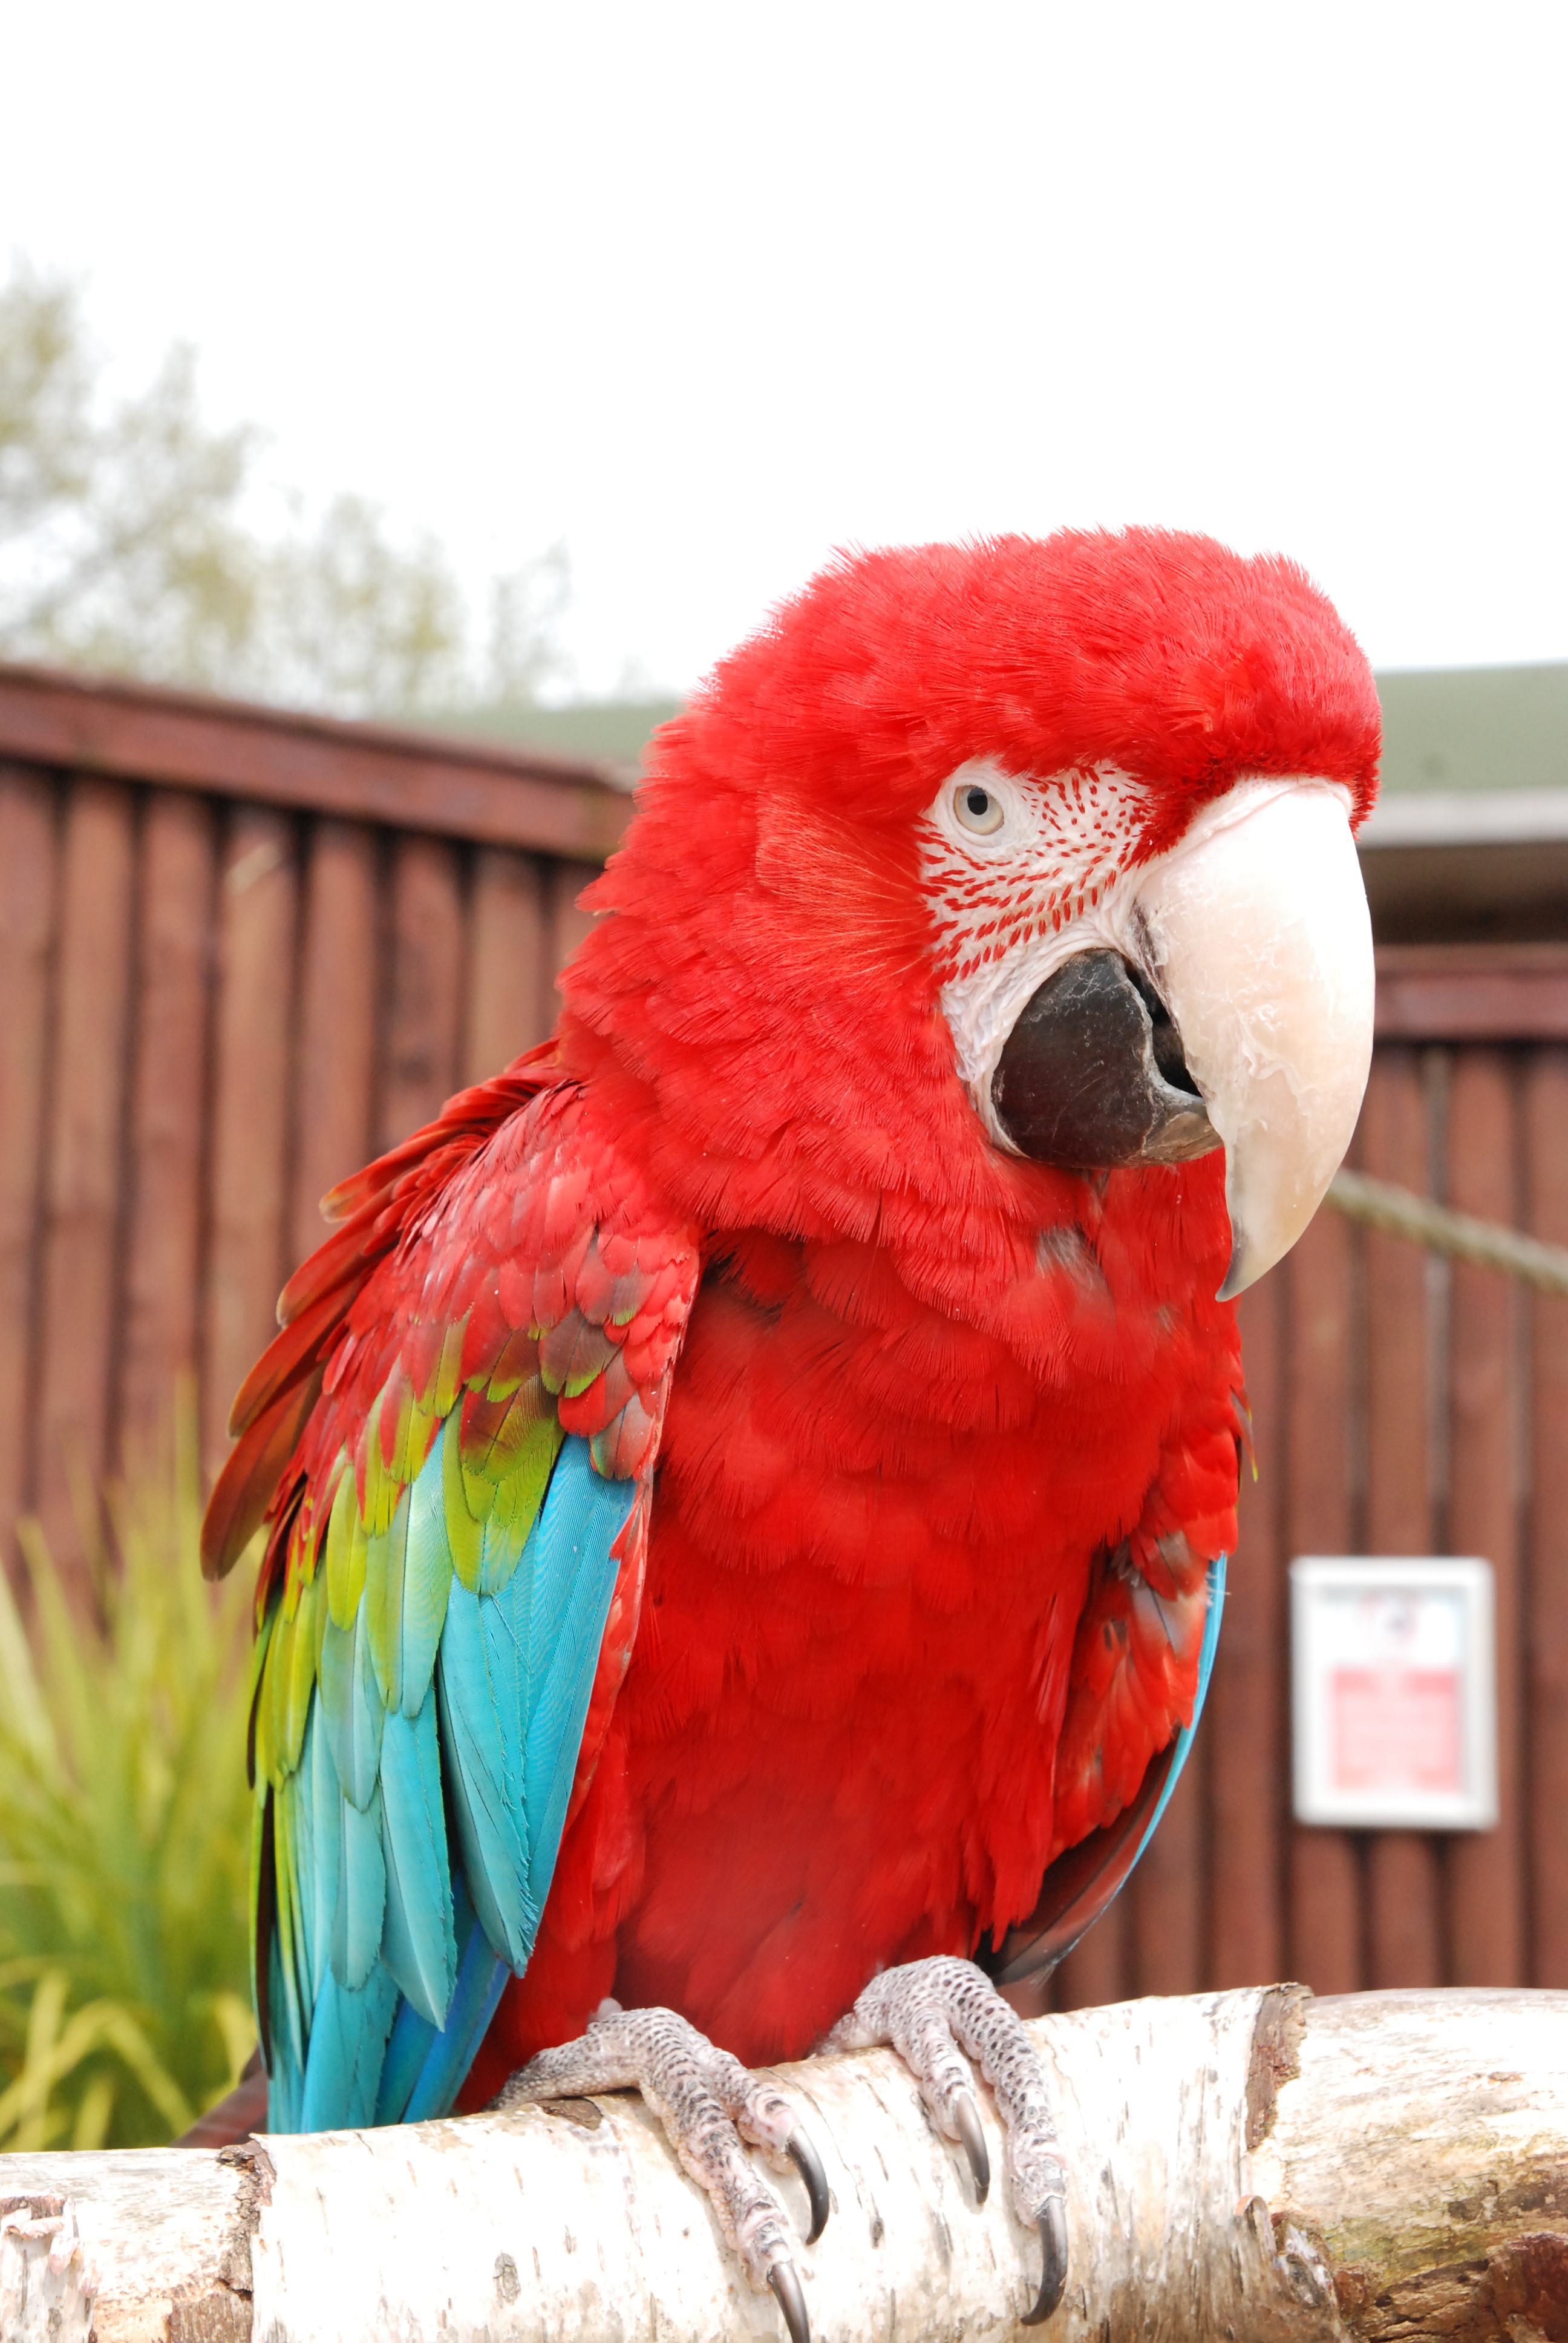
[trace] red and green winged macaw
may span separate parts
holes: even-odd
[[[226,1570],[265,1521],[254,1708],[256,1996],[276,2130],[399,2122],[485,2101],[639,2085],[798,2339],[807,2322],[781,2204],[741,2142],[795,2157],[823,2221],[820,2165],[788,2097],[749,2068],[831,2044],[892,2043],[914,2070],[940,2129],[986,2175],[970,2059],[996,2089],[1016,2210],[1043,2240],[1042,2318],[1065,2279],[1064,2175],[1039,2060],[995,1980],[1057,1959],[1126,1877],[1186,1753],[1213,1648],[1246,1418],[1232,1297],[1285,1252],[1314,1211],[1352,1133],[1370,1061],[1373,966],[1352,834],[1376,790],[1379,705],[1358,646],[1299,568],[1191,536],[1137,530],[882,552],[838,563],[771,618],[657,738],[627,840],[585,899],[601,916],[566,975],[558,1034],[328,1199],[337,1231],[285,1289],[279,1334],[243,1389],[206,1530],[208,1569]]]

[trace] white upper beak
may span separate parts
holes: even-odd
[[[1227,1151],[1226,1192],[1233,1249],[1220,1298],[1238,1295],[1286,1252],[1313,1215],[1352,1136],[1371,1064],[1375,977],[1369,912],[1350,824],[1350,792],[1326,781],[1250,779],[1202,811],[1178,846],[1142,874],[1135,890],[1130,944],[1166,1003],[1180,1036],[1185,1062]]]

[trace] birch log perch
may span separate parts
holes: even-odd
[[[1072,2167],[1069,2292],[1044,2333],[1062,2343],[1232,2338],[1234,2343],[1568,2338],[1568,1993],[1381,1994],[1321,2001],[1288,1987],[1132,2004],[1036,2021]],[[739,2280],[707,2207],[638,2100],[608,2097],[397,2130],[257,2140],[237,2149],[0,2157],[0,2336],[5,2343],[672,2343],[780,2335],[775,2305]],[[1002,2186],[978,2212],[961,2160],[931,2133],[910,2080],[890,2053],[811,2061],[784,2075],[810,2113],[837,2202],[826,2233],[798,2258],[819,2343],[943,2343],[1010,2336],[1032,2293],[1039,2245],[1011,2220]],[[1001,2143],[987,2107],[993,2170],[1003,2170]],[[803,2230],[805,2201],[792,2176],[784,2185]]]

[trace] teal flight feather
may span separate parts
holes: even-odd
[[[383,2066],[376,2117],[377,2123],[421,2121],[447,2110],[490,2023],[509,1970],[494,1954],[475,1915],[460,1867],[451,1876],[456,1938],[464,1950],[444,2028],[434,2027],[406,1998],[399,2006]]]
[[[540,1903],[554,1868],[575,1771],[575,1750],[589,1696],[616,1573],[607,1560],[609,1545],[624,1523],[632,1494],[627,1483],[607,1481],[592,1468],[585,1443],[572,1442],[556,1468],[567,1501],[546,1511],[537,1531],[539,1549],[533,1562],[528,1644],[528,1713],[524,1762],[524,1805],[529,1840],[530,1876],[537,1884]]]
[[[332,1752],[345,1795],[361,1812],[368,1805],[378,1774],[386,1707],[375,1678],[370,1638],[363,1601],[347,1630],[328,1619],[323,1636],[317,1690],[332,1744]]]
[[[296,2085],[299,2118],[288,2127],[308,2131],[364,2127],[374,2123],[381,2070],[399,1998],[397,1985],[385,1966],[377,1963],[363,1986],[345,1989],[329,1971],[312,2016],[311,2035],[302,2087]],[[275,2130],[280,2127],[269,2107],[269,2121]]]
[[[383,1932],[386,1906],[386,1869],[382,1838],[381,1803],[378,1788],[363,1812],[347,1798],[338,1799],[341,1867],[330,1956],[331,1973],[338,1984],[353,1991],[364,1986],[376,1966]]]
[[[496,1668],[486,1625],[493,1622],[498,1598],[478,1596],[454,1584],[437,1668],[446,1755],[462,1860],[478,1917],[492,1948],[518,1973],[525,1967],[538,1929],[540,1909],[531,1901],[515,1689]]]
[[[406,1996],[437,2029],[443,2023],[455,1985],[457,1963],[449,1868],[436,1722],[436,1699],[432,1685],[417,1717],[411,1722],[396,1711],[388,1716],[383,1740],[381,1782],[387,1905],[381,1955]]]
[[[350,1545],[330,1617],[324,1584],[299,1614],[288,1687],[275,1684],[258,1764],[272,1785],[276,1918],[269,1957],[271,2121],[276,2128],[324,2128],[432,2117],[447,2111],[493,2016],[508,1973],[527,1966],[553,1874],[618,1564],[611,1553],[636,1497],[631,1483],[604,1481],[589,1463],[588,1443],[546,1423],[529,1453],[527,1532],[516,1484],[477,1518],[488,1494],[457,1465],[456,1416],[449,1416],[381,1534]],[[307,1711],[294,1685],[315,1661]],[[258,1821],[256,1865],[266,1861],[265,1832]]]

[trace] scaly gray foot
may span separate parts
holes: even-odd
[[[776,2171],[793,2162],[807,2187],[812,2218],[807,2243],[818,2239],[829,2217],[829,2200],[825,2171],[792,2104],[772,2083],[750,2074],[733,2056],[717,2047],[678,2015],[663,2007],[626,2011],[607,2004],[579,2040],[540,2054],[510,2077],[493,2104],[498,2110],[554,2097],[636,2087],[658,2116],[682,2166],[708,2196],[721,2227],[754,2287],[772,2288],[795,2343],[809,2343],[809,2323],[784,2208],[743,2149],[743,2140],[759,2148]]]
[[[965,2150],[980,2205],[988,2195],[990,2167],[974,2095],[972,2059],[991,2086],[1006,2132],[1014,2209],[1024,2225],[1039,2229],[1045,2258],[1039,2297],[1021,2323],[1040,2324],[1060,2302],[1067,2278],[1066,2177],[1041,2062],[1017,2015],[976,1965],[954,1957],[934,1957],[893,1968],[874,1978],[821,2046],[826,2049],[859,2050],[889,2044],[910,2069],[939,2132]]]

